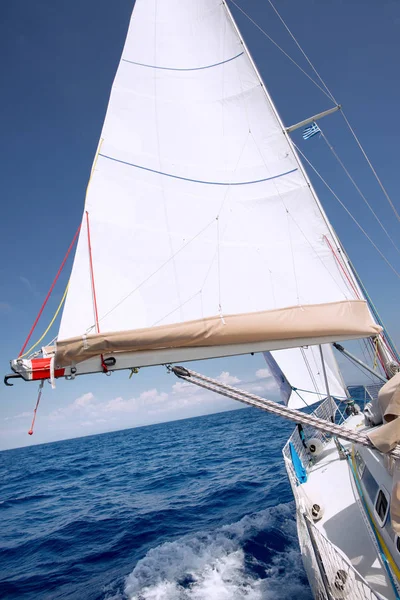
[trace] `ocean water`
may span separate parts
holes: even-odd
[[[280,451],[292,429],[293,425],[252,408],[3,452],[0,456],[0,595],[1,599],[139,600],[311,600],[312,596],[303,569],[297,541],[293,502]]]

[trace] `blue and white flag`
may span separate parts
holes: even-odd
[[[317,124],[314,121],[312,124],[307,127],[303,130],[303,139],[306,140],[312,137],[317,134],[321,131]]]

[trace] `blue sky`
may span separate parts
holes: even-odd
[[[3,372],[9,372],[8,360],[18,353],[81,218],[86,185],[134,0],[63,2],[59,0],[4,0],[0,7],[0,47],[2,58],[1,129],[0,162],[2,169],[0,324],[1,337],[0,364]],[[397,75],[400,56],[400,4],[394,0],[304,0],[276,0],[276,5],[341,104],[399,210],[398,189],[400,120],[398,114],[400,83]],[[199,394],[190,403],[186,393],[160,368],[144,370],[129,381],[127,373],[83,378],[72,382],[59,382],[54,392],[46,385],[34,437],[27,437],[37,386],[19,382],[12,388],[0,388],[0,427],[2,448],[36,443],[236,407],[228,401]],[[235,17],[286,125],[292,124],[333,105],[259,32],[232,6]],[[333,197],[313,178],[323,205],[398,345],[400,332],[397,308],[400,282],[357,229]],[[399,271],[400,257],[378,227],[320,139],[315,138],[303,144],[299,133],[294,138]],[[320,123],[395,241],[399,239],[400,227],[338,114]],[[218,360],[200,366],[205,372],[233,381],[246,381],[264,391],[270,391],[261,356]],[[237,0],[253,18],[306,69],[304,60],[265,0]],[[44,330],[62,296],[69,269],[64,273],[34,338]]]

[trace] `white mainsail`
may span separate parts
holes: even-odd
[[[197,347],[196,358],[207,356],[223,356],[233,344],[241,353],[256,349],[275,349],[372,335],[379,331],[363,301],[359,300],[332,251],[338,243],[318,203],[274,107],[256,71],[224,2],[217,0],[136,0],[122,57],[116,75],[86,197],[85,210],[57,344],[56,364],[66,366],[103,353],[155,351],[159,349]]]
[[[280,389],[282,401],[290,407],[300,409],[318,402],[327,397],[326,383],[324,377],[319,346],[308,346],[299,348],[293,348],[265,353],[265,358],[268,366]],[[347,392],[331,345],[325,343],[322,347],[329,391],[332,396],[343,400],[347,398]],[[279,369],[271,368],[271,362],[269,358],[271,354]],[[281,386],[283,376],[291,385]]]

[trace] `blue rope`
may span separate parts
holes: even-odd
[[[182,68],[164,67],[146,64],[128,60],[123,58],[122,61],[139,66],[149,68],[161,70],[174,71],[194,71],[207,69],[222,65],[232,61],[244,54],[244,51],[235,56],[220,62],[205,66],[192,68]]]
[[[110,160],[133,167],[160,175],[165,176],[172,178],[196,183],[203,184],[211,185],[228,186],[236,186],[260,183],[263,182],[279,178],[287,175],[293,173],[298,170],[297,168],[281,174],[259,180],[239,182],[217,182],[197,180],[175,175],[163,172],[142,166],[117,159],[100,153],[99,156],[103,157]]]

